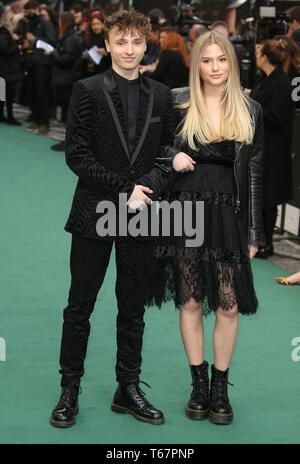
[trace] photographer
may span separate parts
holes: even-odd
[[[51,56],[44,54],[44,50],[36,47],[37,41],[41,40],[52,46],[55,46],[55,30],[52,22],[39,15],[39,3],[35,0],[29,0],[24,7],[25,17],[19,21],[17,29],[19,35],[22,39],[23,45],[23,55],[25,70],[28,74],[28,85],[32,100],[32,122],[24,129],[36,132],[38,134],[46,134],[49,129],[49,97],[48,90],[50,82],[52,60]]]

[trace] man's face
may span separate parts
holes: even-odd
[[[114,68],[118,73],[118,70],[123,71],[132,71],[138,68],[146,50],[146,37],[141,35],[138,30],[130,30],[125,32],[119,31],[117,27],[114,27],[109,33],[109,40],[105,41],[108,53],[110,52]]]

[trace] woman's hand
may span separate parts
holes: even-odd
[[[258,251],[258,246],[252,245],[248,245],[249,254],[250,258],[250,260],[255,256]]]
[[[196,163],[190,156],[183,152],[180,152],[174,157],[173,162],[173,167],[175,171],[179,172],[183,172],[194,171],[194,164]]]

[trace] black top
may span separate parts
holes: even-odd
[[[122,104],[126,122],[127,122],[127,132],[129,152],[131,155],[133,152],[135,147],[136,129],[139,106],[140,80],[140,75],[138,78],[133,80],[129,80],[121,76],[113,70],[113,74],[116,81]]]
[[[189,70],[186,66],[180,53],[173,50],[167,49],[162,51],[159,60],[156,70],[152,74],[146,74],[153,79],[158,81],[166,85],[171,89],[176,88],[183,87],[188,85],[189,75]]]

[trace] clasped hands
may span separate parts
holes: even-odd
[[[147,193],[151,194],[154,192],[149,188],[142,185],[135,185],[135,187],[127,203],[127,204],[131,210],[141,210],[147,206],[147,204],[151,204],[152,200],[145,194]],[[193,164],[196,162],[186,154],[182,152],[176,155],[173,161],[173,167],[175,171],[185,172],[189,170],[194,170]]]

